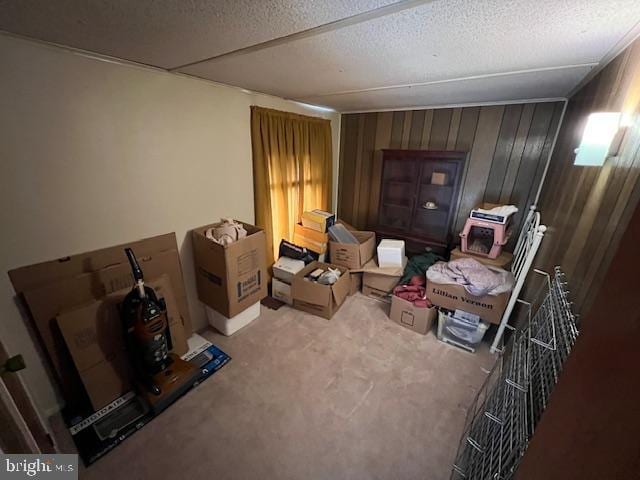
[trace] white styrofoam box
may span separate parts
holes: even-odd
[[[272,278],[272,297],[287,304],[292,305],[293,301],[291,295],[291,285],[288,284],[276,278]]]
[[[405,259],[405,244],[404,240],[382,239],[377,247],[378,263],[379,268],[387,268],[391,267],[396,268],[403,267]]]
[[[274,277],[286,283],[290,284],[294,275],[305,267],[305,263],[301,260],[297,260],[286,257],[281,257],[273,264],[273,271]]]
[[[207,317],[210,325],[224,335],[229,336],[251,323],[254,320],[260,315],[260,302],[256,302],[255,304],[233,317],[229,318],[225,316],[213,309],[205,305]]]

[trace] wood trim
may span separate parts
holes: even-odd
[[[3,397],[0,407],[0,425],[2,429],[9,428],[6,432],[13,439],[11,444],[5,444],[6,436],[2,436],[2,448],[5,453],[54,453],[55,451],[52,440],[44,426],[27,390],[20,377],[19,372],[5,374],[0,380],[2,387],[6,387],[6,392],[11,398],[9,402]],[[5,364],[9,356],[2,342],[0,342],[0,364]],[[15,419],[15,407],[21,418]],[[7,404],[13,402],[13,405]]]

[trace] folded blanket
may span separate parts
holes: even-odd
[[[427,271],[427,279],[436,283],[451,284],[458,284],[464,286],[467,292],[475,296],[494,295],[498,295],[512,290],[514,285],[514,278],[511,273],[498,268],[485,266],[476,260],[471,258],[461,258],[447,263],[443,262],[439,262],[430,267]]]
[[[475,209],[476,211],[489,214],[500,215],[508,218],[508,217],[512,215],[518,211],[517,207],[513,205],[504,205],[496,207],[489,209],[485,209],[479,208]]]

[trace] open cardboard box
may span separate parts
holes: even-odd
[[[507,292],[497,295],[474,296],[468,293],[463,286],[455,284],[443,284],[434,282],[427,279],[426,290],[426,296],[433,304],[452,311],[459,310],[478,315],[483,320],[495,324],[500,324],[501,319],[510,297],[511,292]]]
[[[414,303],[393,295],[392,298],[389,318],[396,323],[423,335],[426,335],[431,329],[433,324],[437,317],[437,307],[416,307]]]
[[[347,269],[341,266],[314,261],[312,262],[294,276],[292,283],[291,293],[294,308],[328,319],[330,319],[344,302],[349,293],[351,285],[351,281]],[[341,274],[337,281],[332,285],[323,285],[304,278],[318,267],[326,271],[329,267],[340,270]]]
[[[352,230],[351,232],[360,244],[353,244],[341,243],[331,240],[329,244],[330,259],[332,263],[346,267],[350,269],[359,269],[372,259],[375,253],[376,244],[375,232],[359,231]]]
[[[267,296],[266,238],[263,229],[243,222],[237,222],[243,224],[248,236],[225,246],[206,238],[205,231],[218,224],[210,224],[192,230],[193,248],[198,296],[202,302],[227,317],[233,317],[255,304]]]

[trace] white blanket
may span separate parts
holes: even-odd
[[[463,286],[473,296],[498,295],[512,290],[515,282],[512,273],[495,267],[489,267],[482,264],[476,260],[471,258],[462,258],[448,262],[439,262],[431,266],[427,271],[427,279],[435,283],[452,284],[457,284]]]

